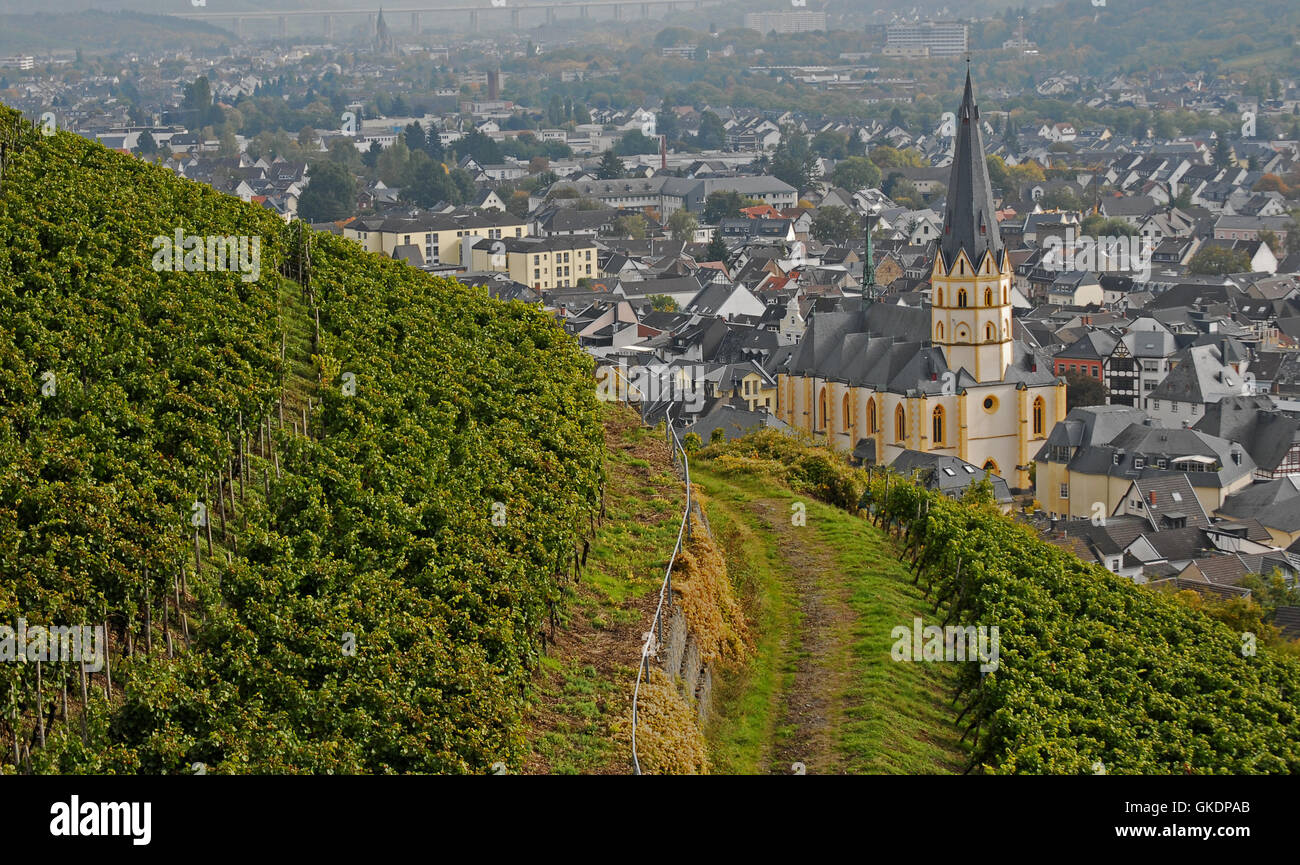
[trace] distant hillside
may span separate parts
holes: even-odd
[[[1295,73],[1300,52],[1295,43],[1300,36],[1300,6],[1291,0],[1253,0],[1247,3],[1224,3],[1219,0],[1108,0],[1104,6],[1094,6],[1091,0],[1070,0],[1032,12],[1026,21],[1026,32],[1049,60],[1065,64],[1062,68],[1082,69],[1093,75],[1170,65],[1200,66],[1215,61],[1226,64],[1259,56],[1261,66],[1279,76],[1285,69]]]
[[[164,44],[197,47],[215,47],[232,42],[232,34],[218,26],[171,17],[123,12],[86,11],[61,15],[31,14],[29,4],[23,11],[29,14],[0,14],[0,54],[17,54],[77,49],[89,52],[138,51]]]

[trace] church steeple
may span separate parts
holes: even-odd
[[[959,251],[964,248],[973,266],[979,267],[986,251],[993,253],[995,270],[1002,267],[1003,246],[998,228],[979,121],[979,112],[974,100],[968,61],[963,100],[957,118],[957,135],[951,172],[947,192],[947,206],[940,246],[945,270],[953,268]]]

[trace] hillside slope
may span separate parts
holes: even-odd
[[[588,360],[548,316],[366,253],[335,236],[302,236],[265,212],[68,134],[43,138],[6,108],[0,120],[7,161],[0,179],[0,571],[0,623],[105,625],[110,647],[107,668],[80,678],[65,664],[0,664],[0,703],[20,709],[0,722],[0,760],[28,772],[461,772],[521,759],[521,719],[546,620],[564,601],[574,558],[598,508],[603,450]],[[232,236],[260,241],[260,272],[156,270],[156,239],[180,231],[185,237]]]

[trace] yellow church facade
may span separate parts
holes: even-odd
[[[859,310],[816,314],[778,382],[777,415],[790,426],[824,437],[829,444],[876,464],[889,464],[905,449],[957,457],[1003,477],[1013,489],[1029,489],[1029,466],[1055,423],[1066,417],[1065,382],[1054,375],[1049,357],[1036,347],[1014,339],[1011,301],[1012,265],[998,232],[969,77],[957,140],[944,227],[931,272],[930,304],[922,308],[894,306],[878,301]]]

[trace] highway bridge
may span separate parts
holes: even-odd
[[[478,31],[480,20],[499,19],[503,26],[508,17],[510,27],[520,28],[526,14],[532,22],[553,24],[563,12],[579,18],[590,18],[597,10],[616,20],[637,15],[647,19],[654,12],[670,14],[675,11],[721,5],[725,0],[580,0],[574,2],[515,2],[511,0],[486,0],[478,3],[436,3],[383,9],[385,22],[393,33],[402,33],[402,22],[409,14],[410,32],[420,33],[423,21],[456,16],[468,21],[470,31]],[[325,37],[333,38],[336,19],[369,17],[372,32],[376,26],[378,13],[375,9],[280,10],[220,11],[198,7],[192,11],[173,13],[173,17],[219,24],[232,24],[236,33],[242,36],[245,22],[254,21],[277,21],[281,38],[287,37],[289,20],[314,19],[321,20]]]

